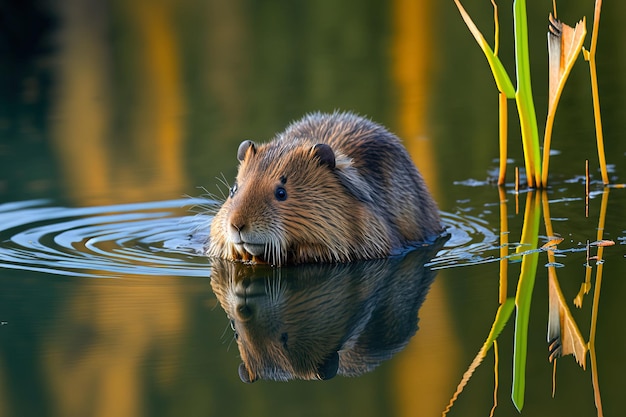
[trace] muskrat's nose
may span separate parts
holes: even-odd
[[[237,234],[241,233],[246,226],[246,222],[247,216],[243,213],[241,209],[235,207],[228,217],[228,222],[230,226],[232,232]]]
[[[242,244],[242,238],[241,234],[245,226],[245,222],[241,220],[240,221],[238,216],[237,218],[231,218],[230,221],[229,235],[233,243],[238,244]]]
[[[242,221],[232,221],[231,223],[231,227],[235,229],[237,232],[241,232],[244,228],[245,227],[245,223]]]

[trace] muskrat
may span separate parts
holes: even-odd
[[[290,125],[269,143],[257,144],[250,140],[243,141],[238,148],[237,157],[240,163],[236,180],[230,189],[228,197],[212,221],[207,254],[212,257],[266,263],[277,265],[316,262],[338,262],[382,258],[411,245],[439,235],[442,231],[438,209],[422,177],[399,139],[382,126],[349,112],[336,112],[331,114],[313,113]]]

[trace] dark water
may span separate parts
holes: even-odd
[[[623,329],[626,264],[625,189],[600,184],[587,65],[579,58],[566,87],[554,126],[550,186],[545,192],[513,192],[513,167],[523,165],[514,105],[510,103],[508,183],[501,195],[492,180],[497,168],[497,96],[487,64],[451,2],[223,2],[36,2],[3,6],[0,37],[0,416],[280,416],[285,415],[440,416],[490,331],[498,306],[502,264],[508,268],[508,297],[514,297],[521,265],[515,254],[532,206],[539,222],[537,248],[551,241],[546,225],[563,238],[552,261],[545,250],[540,251],[528,327],[524,415],[621,415],[626,342]],[[211,264],[201,253],[214,204],[207,195],[220,199],[235,171],[237,146],[242,139],[265,140],[307,111],[353,110],[384,124],[402,137],[439,203],[451,237],[423,269],[434,278],[419,309],[418,331],[401,350],[359,377],[338,376],[325,382],[302,381],[241,383],[237,370],[241,359],[231,325],[211,285]],[[621,19],[626,13],[623,2],[606,2],[603,8],[597,58],[604,133],[612,184],[624,183],[626,67]],[[550,280],[547,265],[553,262],[563,297],[584,342],[593,342],[583,370],[570,355],[557,360],[555,398],[552,394],[553,367],[547,337]],[[541,131],[547,103],[545,28],[552,1],[528,4],[534,94]],[[489,415],[493,402],[495,358],[491,349],[448,415]],[[511,318],[498,339],[498,416],[519,415],[510,400],[515,322]],[[573,1],[559,6],[559,17],[571,24],[586,15],[590,32],[593,1]],[[501,58],[513,76],[511,25],[508,7],[501,7]],[[466,8],[491,40],[491,6],[467,2]],[[601,239],[616,243],[601,250],[602,260],[588,260],[586,243]],[[583,177],[586,158],[591,162],[591,197],[586,204]],[[574,302],[589,270],[590,284],[579,309]],[[598,255],[598,247],[591,246],[589,257]],[[501,251],[500,238],[510,243]]]

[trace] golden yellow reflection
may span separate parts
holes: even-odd
[[[121,2],[121,13],[128,16],[137,25],[139,50],[135,51],[138,55],[137,81],[138,103],[130,108],[131,131],[130,137],[134,143],[133,155],[135,158],[122,167],[125,171],[120,183],[129,185],[128,190],[132,198],[169,198],[177,192],[180,194],[185,183],[184,179],[182,156],[184,135],[182,121],[182,117],[185,111],[181,92],[182,86],[179,64],[180,58],[172,19],[175,11],[174,3],[166,2],[154,2],[146,1]],[[137,171],[138,163],[150,174],[148,178]]]
[[[440,201],[437,183],[437,166],[434,148],[428,128],[428,107],[431,100],[432,68],[435,57],[434,37],[431,22],[435,21],[436,5],[428,1],[396,0],[393,4],[393,70],[398,96],[398,131],[436,199]],[[422,308],[419,333],[394,362],[394,390],[399,415],[438,415],[445,405],[450,387],[454,386],[460,353],[457,338],[453,330],[448,298],[440,277],[435,281]]]
[[[428,127],[429,105],[431,101],[431,86],[433,82],[432,72],[435,59],[434,37],[431,22],[435,21],[434,15],[436,8],[433,2],[422,0],[413,1],[409,0],[396,0],[393,4],[393,26],[395,31],[393,39],[393,71],[398,97],[398,123],[400,135],[434,195],[438,196],[436,180],[437,165],[432,141],[429,135]]]
[[[57,75],[60,87],[57,93],[59,100],[56,113],[57,121],[55,125],[54,142],[65,178],[70,184],[67,188],[74,191],[76,195],[102,195],[104,191],[110,187],[110,178],[106,145],[109,122],[111,118],[111,84],[106,70],[108,66],[105,27],[106,22],[102,20],[95,22],[88,18],[86,6],[79,1],[68,1],[61,3],[59,12],[64,18],[66,22],[59,34],[60,47],[57,68]]]
[[[177,198],[184,194],[186,183],[182,159],[184,133],[182,118],[185,108],[182,96],[179,52],[173,25],[176,4],[168,1],[151,1],[115,2],[95,16],[91,7],[95,4],[72,0],[58,4],[64,24],[60,29],[57,73],[58,81],[54,143],[62,168],[66,190],[74,204],[87,206]],[[62,335],[53,338],[47,347],[46,368],[58,414],[66,416],[107,416],[130,417],[144,414],[145,383],[144,362],[147,357],[155,357],[159,363],[173,363],[180,351],[179,338],[168,339],[167,335],[179,334],[186,321],[182,295],[177,286],[155,285],[159,277],[147,278],[150,285],[115,285],[115,281],[85,280],[78,281],[60,317]],[[115,61],[111,58],[120,54],[109,40],[108,31],[112,18],[132,21],[132,30],[124,31],[123,48],[128,48],[127,60]],[[117,88],[115,65],[134,79],[123,93],[134,99],[126,101],[120,99],[122,88]],[[172,379],[171,369],[160,368],[155,376],[155,386],[162,386]]]
[[[172,23],[173,5],[166,2],[119,2],[119,8],[111,7],[111,14],[102,13],[94,20],[90,6],[76,0],[60,3],[60,10],[64,23],[60,31],[57,72],[58,82],[54,143],[61,165],[68,195],[79,204],[94,205],[115,202],[151,200],[181,196],[185,183],[181,154],[183,146],[182,116],[184,109],[181,93],[179,58]],[[132,46],[131,60],[119,62],[111,59],[115,51],[108,37],[109,20],[122,17],[131,20],[134,25],[134,36],[127,32],[124,43]],[[114,69],[117,64],[133,75],[136,81],[129,90],[124,92],[135,99],[125,102],[120,99],[121,89],[117,87]],[[127,129],[113,129],[119,119]]]
[[[180,295],[172,285],[158,285],[163,278],[154,277],[147,283],[117,285],[114,280],[93,280],[78,289],[79,296],[70,299],[58,321],[63,324],[57,329],[50,329],[56,332],[52,341],[47,347],[46,366],[58,416],[110,416],[129,417],[143,415],[146,384],[145,363],[148,358],[158,363],[171,364],[176,362],[181,349],[180,338],[167,336],[179,334],[186,320]],[[173,379],[173,368],[162,367],[154,374],[153,386],[165,388]]]

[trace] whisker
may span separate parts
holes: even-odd
[[[227,331],[231,328],[230,323],[224,328],[224,329],[220,337],[220,339],[221,339],[225,338]]]
[[[222,201],[225,201],[227,198],[227,194],[229,193],[224,193],[223,189],[219,186],[221,185],[225,186],[228,191],[232,187],[226,178],[223,173],[221,173],[221,177],[216,177],[220,184],[215,184],[219,191],[222,196]]]
[[[227,351],[230,351],[230,347],[231,348],[234,341],[236,341],[236,339],[234,335],[233,336],[229,342],[228,346],[227,347]]]

